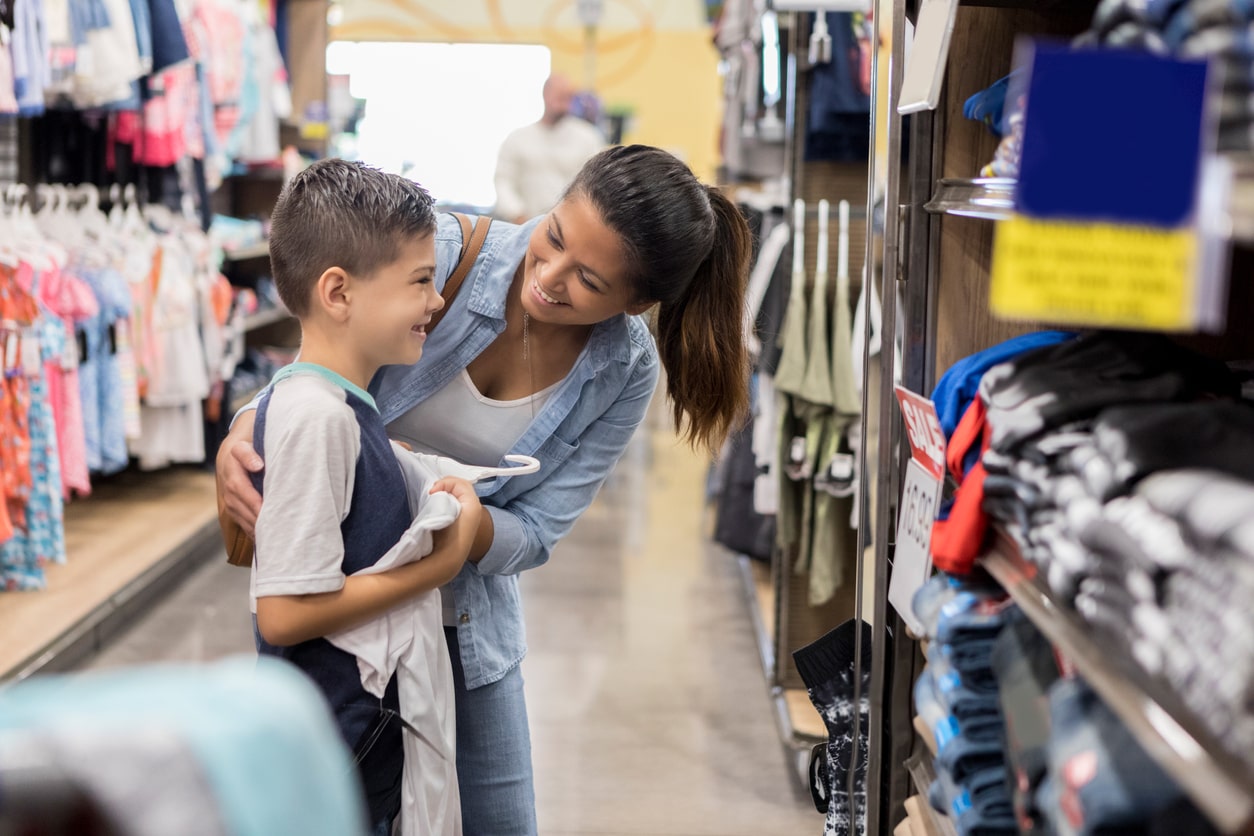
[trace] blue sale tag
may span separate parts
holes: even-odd
[[[1189,223],[1194,211],[1203,155],[1211,122],[1206,113],[1208,65],[1204,61],[1172,59],[1124,50],[1073,49],[1066,46],[1039,44],[1021,48],[1030,55],[1022,156],[1015,200],[1017,213],[1039,219],[1104,222],[1175,229]]]
[[[1024,41],[1018,48],[1024,71],[1010,97],[1025,104],[1021,156],[1012,216],[997,225],[991,269],[990,306],[1001,317],[1079,326],[1181,331],[1222,327],[1227,284],[1227,252],[1222,215],[1227,206],[1230,178],[1215,154],[1212,84],[1208,63],[1113,49],[1073,49],[1068,46]]]

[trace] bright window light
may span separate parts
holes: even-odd
[[[364,162],[411,178],[425,186],[439,202],[490,208],[495,202],[493,175],[498,148],[508,132],[539,119],[543,110],[541,88],[551,69],[551,57],[548,47],[529,45],[400,43],[390,42],[332,42],[327,49],[327,73],[348,76],[351,96],[366,100],[364,116],[358,123],[353,155]]]

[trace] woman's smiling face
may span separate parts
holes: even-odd
[[[582,196],[572,195],[563,200],[534,229],[528,244],[521,295],[523,307],[533,320],[553,324],[592,325],[622,313],[641,313],[650,306],[636,300],[636,292],[628,277],[627,255],[620,237],[605,225],[593,204]]]

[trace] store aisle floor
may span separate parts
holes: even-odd
[[[823,822],[789,770],[776,731],[742,589],[733,558],[702,535],[705,461],[679,445],[668,431],[642,431],[594,503],[546,566],[523,576],[530,651],[523,665],[532,730],[540,834],[547,836],[789,836],[822,832]],[[89,664],[95,668],[171,659],[205,659],[251,650],[250,628],[245,614],[248,575],[220,560],[205,567]]]

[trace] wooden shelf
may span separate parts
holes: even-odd
[[[981,559],[985,568],[1004,587],[1025,614],[1055,646],[1073,662],[1077,670],[1124,723],[1148,754],[1168,773],[1223,833],[1243,833],[1254,820],[1254,770],[1223,748],[1218,739],[1184,705],[1171,688],[1147,675],[1127,658],[1110,652],[1081,618],[1056,601],[1036,575],[1035,566],[1026,562],[1013,542],[999,534],[991,551]]]
[[[163,578],[191,561],[193,566],[205,559],[206,550],[219,555],[214,475],[199,468],[181,467],[146,473],[129,471],[96,482],[91,497],[70,501],[65,512],[67,563],[45,567],[47,586],[45,590],[0,593],[0,624],[4,624],[4,641],[0,643],[0,682],[18,680],[42,670],[60,669],[104,642],[115,619],[144,607],[145,593],[159,588]]]
[[[236,262],[260,258],[269,258],[269,242],[264,240],[253,244],[230,250],[223,249],[224,256],[226,260]]]
[[[957,836],[956,827],[950,817],[937,811],[928,801],[930,787],[936,776],[930,758],[924,755],[916,754],[906,762],[906,768],[910,775],[916,791],[921,798],[920,805],[922,815],[926,818],[926,825],[929,833],[935,833],[941,836]]]
[[[788,711],[791,729],[798,736],[817,742],[827,739],[828,733],[822,717],[814,705],[805,689],[783,689],[783,699]]]
[[[277,322],[281,322],[290,319],[292,315],[286,308],[276,307],[257,311],[245,318],[244,325],[246,331],[252,331]]]

